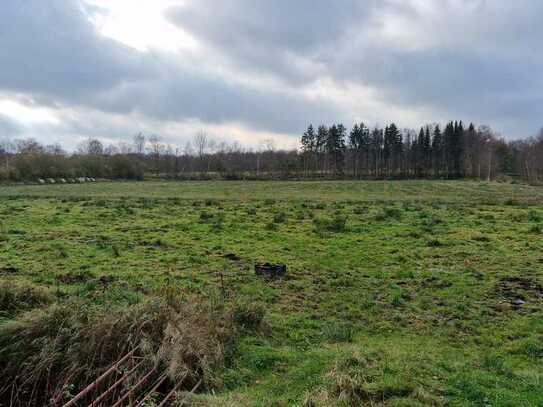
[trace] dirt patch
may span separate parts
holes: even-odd
[[[0,274],[11,274],[18,273],[19,271],[19,269],[15,267],[11,266],[6,266],[8,267],[1,267],[0,270]]]
[[[543,286],[538,282],[528,278],[520,277],[508,277],[502,279],[497,285],[495,292],[497,296],[501,297],[504,300],[511,302],[511,304],[518,306],[535,299],[543,299]]]
[[[103,275],[97,279],[97,282],[104,287],[106,287],[118,280],[117,278],[113,276],[109,276]]]
[[[57,280],[61,283],[70,285],[74,284],[78,284],[86,282],[92,278],[92,277],[89,273],[83,272],[80,272],[76,273],[69,273],[58,276],[57,275]]]
[[[238,262],[242,259],[239,256],[233,253],[226,253],[228,254],[224,254],[223,257],[224,258],[234,262]]]

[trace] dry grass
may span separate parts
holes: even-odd
[[[0,281],[0,313],[13,314],[18,312],[30,310],[36,307],[51,303],[54,299],[54,297],[47,289],[23,282],[5,281]]]
[[[67,400],[76,392],[97,377],[111,365],[130,350],[138,346],[142,349],[146,362],[142,369],[158,366],[160,370],[167,371],[172,385],[186,375],[187,387],[202,379],[205,388],[217,387],[221,384],[216,373],[224,364],[228,354],[233,352],[237,341],[238,329],[234,321],[235,307],[218,301],[206,302],[196,299],[153,298],[137,305],[114,310],[94,307],[84,303],[73,303],[66,305],[53,305],[45,309],[29,312],[0,328],[0,369],[4,373],[0,392],[0,402],[7,401],[13,405],[45,405],[50,399]]]

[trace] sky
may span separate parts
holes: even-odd
[[[509,140],[536,134],[543,125],[543,24],[543,0],[293,0],[1,0],[0,11],[0,138],[13,139],[32,137],[46,144],[59,143],[71,151],[88,138],[98,138],[105,144],[129,143],[135,133],[159,135],[165,143],[181,147],[202,131],[215,140],[257,148],[272,140],[278,148],[295,148],[307,124],[342,122],[349,126],[361,121],[371,126],[395,122],[400,128],[415,128],[421,125],[455,119],[488,125]]]

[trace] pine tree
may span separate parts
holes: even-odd
[[[325,125],[320,125],[317,130],[316,143],[317,156],[316,163],[317,168],[321,173],[325,173],[327,170],[327,153],[326,148],[328,141],[328,129]]]
[[[441,130],[439,125],[436,125],[434,129],[432,143],[432,157],[434,172],[434,176],[438,177],[442,175],[443,165],[443,138]]]
[[[314,129],[311,123],[307,129],[304,133],[301,140],[303,157],[304,165],[304,173],[307,177],[308,172],[311,167],[311,163],[313,162],[316,151],[316,146],[317,138]]]

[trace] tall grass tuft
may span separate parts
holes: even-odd
[[[182,298],[171,295],[164,297],[152,297],[144,302],[132,306],[112,309],[83,302],[75,302],[63,305],[55,305],[25,313],[19,318],[0,326],[0,368],[2,372],[2,380],[0,384],[0,400],[12,396],[14,406],[45,406],[53,397],[62,403],[68,400],[75,392],[94,380],[111,365],[132,349],[139,346],[145,362],[142,371],[157,366],[168,374],[170,387],[176,384],[180,377],[186,376],[189,383],[202,379],[205,388],[219,387],[221,383],[218,373],[225,364],[228,356],[234,352],[242,328],[235,305],[217,301],[206,301],[196,298]],[[259,323],[260,318],[244,317],[241,321]],[[252,315],[253,311],[245,310],[245,314]],[[261,315],[258,309],[254,315]]]

